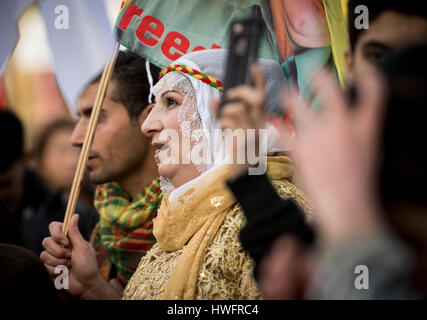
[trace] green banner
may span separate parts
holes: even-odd
[[[154,64],[164,68],[183,55],[192,51],[215,48],[227,48],[229,40],[229,27],[233,20],[250,16],[252,5],[260,5],[261,0],[152,0],[128,0],[123,2],[116,24],[116,30],[121,44],[130,50],[144,57]],[[265,36],[261,39],[259,56],[263,58],[279,60],[274,35],[270,36],[272,32],[267,29]]]

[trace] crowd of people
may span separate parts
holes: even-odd
[[[174,61],[172,67],[161,70],[130,51],[119,52],[100,115],[88,161],[84,193],[70,222],[67,236],[62,231],[62,222],[79,151],[82,147],[100,81],[100,76],[86,88],[78,99],[78,121],[61,120],[51,124],[41,133],[34,157],[37,165],[29,169],[23,147],[23,130],[18,118],[8,111],[0,111],[1,144],[6,156],[0,158],[0,211],[3,222],[0,226],[0,298],[16,299],[18,284],[27,281],[27,294],[43,299],[132,299],[203,300],[226,299],[422,299],[427,297],[427,200],[424,187],[427,182],[427,154],[422,146],[427,100],[427,11],[418,1],[369,1],[369,29],[355,28],[356,8],[367,1],[350,0],[348,4],[348,32],[351,49],[344,55],[347,66],[346,88],[340,88],[333,70],[323,69],[316,73],[310,89],[316,99],[311,99],[284,80],[280,63],[261,59],[250,69],[254,86],[241,86],[227,90],[223,100],[220,84],[224,82],[228,52],[224,49],[210,49],[189,53]],[[54,288],[58,265],[69,269],[66,289]],[[270,119],[282,117],[283,113],[292,115],[295,127],[273,125]],[[247,158],[249,149],[257,153],[259,161],[255,164]],[[237,132],[244,132],[244,143],[228,143],[238,141]],[[159,74],[159,80],[152,86],[151,77]],[[265,172],[253,174],[263,163]],[[313,100],[321,106],[313,109]],[[274,105],[279,98],[281,108]]]

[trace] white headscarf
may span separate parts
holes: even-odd
[[[183,136],[205,146],[205,162],[201,164],[196,164],[202,175],[209,171],[227,163],[227,155],[225,151],[225,143],[216,118],[211,109],[210,102],[215,99],[220,100],[221,91],[185,73],[177,71],[170,71],[153,88],[154,96],[161,89],[171,90],[177,88],[183,91],[186,95],[178,113],[178,119]],[[185,55],[172,63],[174,65],[184,65],[208,75],[224,83],[225,70],[226,66],[228,51],[224,49],[211,49],[193,52]],[[269,96],[267,110],[278,110],[276,100],[277,89],[285,79],[280,66],[277,62],[259,58],[258,63],[266,76],[266,89]],[[273,149],[277,136],[274,132],[273,126],[267,126],[268,132],[268,150]],[[182,193],[199,178],[196,178],[171,192],[170,199]],[[172,186],[162,178],[162,190],[166,191]]]

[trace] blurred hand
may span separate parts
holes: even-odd
[[[265,80],[261,70],[256,64],[251,67],[251,72],[254,83],[254,87],[248,86],[238,86],[227,91],[226,97],[230,102],[224,105],[219,115],[219,121],[221,129],[225,130],[224,133],[226,137],[232,134],[233,131],[240,129],[245,133],[245,143],[241,144],[234,142],[232,146],[233,150],[228,150],[233,157],[233,170],[231,170],[233,176],[237,176],[243,173],[250,165],[246,156],[247,145],[254,146],[257,154],[259,151],[259,129],[266,129],[266,119],[264,109],[266,101]],[[214,101],[210,104],[215,114],[218,114],[219,101]],[[255,129],[255,136],[247,135],[248,129]],[[244,158],[246,163],[237,163],[236,159]],[[249,137],[253,137],[253,139],[246,139]]]
[[[270,251],[262,261],[259,270],[259,287],[263,298],[267,300],[287,300],[304,299],[304,292],[311,276],[308,250],[301,244],[295,236],[290,235],[286,235],[279,238],[274,242]]]
[[[118,279],[114,278],[110,280],[109,283],[114,290],[121,296],[123,296],[124,288],[122,284]]]
[[[99,281],[102,277],[99,270],[94,249],[82,236],[78,228],[78,223],[79,217],[76,213],[71,219],[68,231],[68,239],[62,232],[62,223],[56,222],[52,222],[49,226],[51,237],[45,238],[42,243],[43,246],[46,250],[41,253],[40,258],[45,265],[50,275],[54,279],[59,275],[55,273],[55,267],[59,265],[65,265],[69,267],[69,293],[76,297],[81,297],[88,293],[95,285],[95,281]]]
[[[320,238],[326,241],[338,241],[354,233],[360,232],[379,226],[377,205],[374,185],[375,177],[378,137],[381,124],[382,107],[384,102],[384,98],[382,81],[377,74],[366,74],[362,82],[357,83],[360,94],[359,100],[355,106],[351,106],[341,91],[333,77],[325,71],[321,71],[314,81],[314,93],[319,96],[324,105],[320,113],[315,114],[310,111],[308,102],[293,89],[288,89],[286,96],[287,102],[293,110],[297,128],[297,138],[293,139],[292,146],[302,181],[309,196],[313,200],[316,212],[316,220]]]

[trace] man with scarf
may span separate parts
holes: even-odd
[[[90,181],[97,185],[93,204],[101,217],[93,232],[89,243],[82,238],[77,226],[71,222],[68,238],[61,233],[62,224],[56,221],[50,225],[51,237],[45,238],[42,244],[46,250],[40,256],[53,278],[58,276],[54,269],[58,261],[70,267],[69,294],[84,299],[96,299],[99,294],[96,290],[87,295],[83,295],[84,288],[91,280],[103,278],[110,283],[109,288],[120,294],[136,268],[142,256],[151,248],[155,241],[152,231],[152,220],[156,215],[162,196],[156,165],[154,161],[154,150],[149,139],[142,135],[140,127],[153,106],[147,101],[150,93],[149,73],[158,74],[159,70],[152,65],[150,71],[145,60],[128,51],[120,51],[101,112],[87,166]],[[77,105],[78,113],[78,121],[71,138],[73,145],[81,148],[83,143],[100,79],[100,77],[91,83],[81,95]],[[61,259],[71,257],[70,245],[83,247],[85,253],[95,250],[97,262],[85,255],[73,256],[73,264]],[[92,264],[98,264],[96,274],[79,274],[79,262],[89,259]]]

